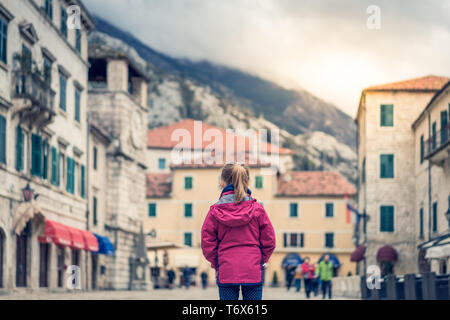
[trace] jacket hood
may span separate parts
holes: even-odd
[[[255,204],[257,199],[252,199],[248,200],[245,200],[237,204],[233,202],[222,203],[216,204],[211,207],[211,212],[214,217],[220,222],[225,225],[232,227],[236,227],[248,224],[254,216],[256,207]]]

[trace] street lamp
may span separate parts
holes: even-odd
[[[24,199],[25,202],[30,202],[33,197],[34,191],[30,186],[28,182],[26,186],[26,187],[22,189],[22,192]]]

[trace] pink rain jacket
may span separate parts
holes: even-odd
[[[254,199],[247,197],[240,204],[235,204],[233,191],[223,193],[217,204],[212,205],[205,219],[201,232],[202,237],[201,246],[205,257],[216,271],[218,285],[243,284],[262,284],[264,281],[262,265],[268,261],[275,247],[275,235],[273,227],[263,206]]]

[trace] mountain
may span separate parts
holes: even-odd
[[[334,106],[323,101],[304,90],[288,90],[272,82],[239,70],[205,61],[195,61],[174,58],[159,52],[144,44],[128,32],[123,31],[101,18],[96,17],[97,27],[89,36],[89,51],[110,48],[126,54],[137,65],[148,74],[150,79],[148,97],[148,127],[152,128],[172,123],[187,118],[197,119],[223,128],[246,129],[277,129],[280,133],[280,144],[295,150],[296,169],[305,170],[321,169],[326,170],[338,170],[351,181],[356,181],[356,155],[353,149],[355,129],[352,119]]]
[[[221,96],[251,110],[257,115],[262,114],[266,119],[270,119],[273,123],[293,134],[299,134],[314,131],[320,131],[330,134],[340,141],[350,146],[355,146],[355,125],[352,118],[334,106],[324,101],[304,90],[288,90],[272,82],[239,70],[224,66],[217,65],[208,61],[192,61],[188,59],[178,59],[158,52],[142,42],[129,33],[118,28],[99,17],[95,17],[97,25],[95,30],[121,40],[126,44],[134,48],[143,59],[165,72],[190,79],[198,83],[209,87]]]

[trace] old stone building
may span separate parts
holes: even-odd
[[[418,228],[417,224],[416,191],[415,173],[417,172],[415,151],[416,141],[412,125],[423,111],[432,98],[449,79],[444,77],[428,76],[420,78],[370,87],[363,90],[356,119],[358,130],[358,168],[359,172],[358,193],[358,212],[367,214],[366,229],[361,223],[362,242],[366,247],[365,266],[382,264],[383,272],[394,272],[400,274],[418,272],[418,256],[416,232]]]
[[[419,272],[433,271],[439,274],[449,273],[450,261],[450,117],[450,80],[431,100],[412,125],[415,135],[415,187],[416,193],[415,198],[416,236],[419,252]]]
[[[89,72],[89,91],[88,100],[90,121],[110,138],[111,142],[106,151],[106,158],[102,164],[106,169],[106,190],[105,199],[106,203],[104,225],[106,234],[111,240],[115,249],[115,253],[109,261],[107,278],[112,289],[125,289],[146,288],[149,280],[149,274],[146,262],[145,241],[141,232],[142,228],[142,221],[146,212],[145,187],[145,178],[146,166],[145,162],[146,130],[147,77],[143,71],[143,67],[136,65],[123,54],[106,47],[92,44],[89,48],[89,61],[91,65]]]
[[[77,287],[88,288],[90,283],[87,272],[91,262],[89,252],[97,249],[97,242],[93,234],[87,231],[86,169],[87,165],[87,80],[88,70],[86,33],[93,28],[93,21],[80,1],[2,0],[0,4],[0,232],[0,287],[9,290],[22,290],[26,288],[47,290],[66,290],[66,268],[72,264],[80,267],[81,282],[74,281]],[[79,6],[81,14],[81,24],[79,29],[70,29],[67,24],[67,8],[70,3]]]
[[[345,275],[349,272],[355,273],[355,266],[350,260],[350,255],[354,248],[352,241],[353,222],[347,221],[345,195],[353,197],[355,193],[354,187],[337,173],[327,172],[286,172],[280,175],[270,168],[270,162],[257,161],[249,165],[251,195],[264,205],[275,229],[277,245],[266,272],[266,283],[271,283],[276,272],[279,283],[284,282],[284,272],[283,263],[293,256],[301,258],[308,256],[316,263],[324,253],[330,253],[339,264],[335,274]],[[179,247],[167,250],[166,267],[180,272],[187,267],[194,269],[197,276],[204,271],[209,273],[210,283],[214,281],[215,275],[209,264],[203,257],[200,246],[201,240],[200,230],[210,206],[215,203],[220,194],[219,179],[223,162],[214,163],[187,161],[175,164],[171,162],[170,151],[178,141],[174,139],[173,131],[182,129],[193,134],[193,120],[184,120],[172,125],[151,130],[147,134],[148,151],[151,156],[147,159],[154,162],[153,167],[155,171],[147,173],[147,214],[144,224],[146,231],[154,231],[158,238],[175,244]],[[149,253],[151,266],[163,268],[164,256],[163,251],[159,251],[158,264],[154,264],[154,252]],[[290,150],[270,145],[269,149],[282,153],[279,157],[292,156]],[[211,142],[201,135],[199,141],[199,146],[207,146]],[[166,168],[160,167],[158,158],[163,158],[166,151]],[[203,147],[196,149],[196,157],[201,156]],[[214,128],[212,125],[202,124],[204,130]],[[240,151],[236,145],[234,152]]]

